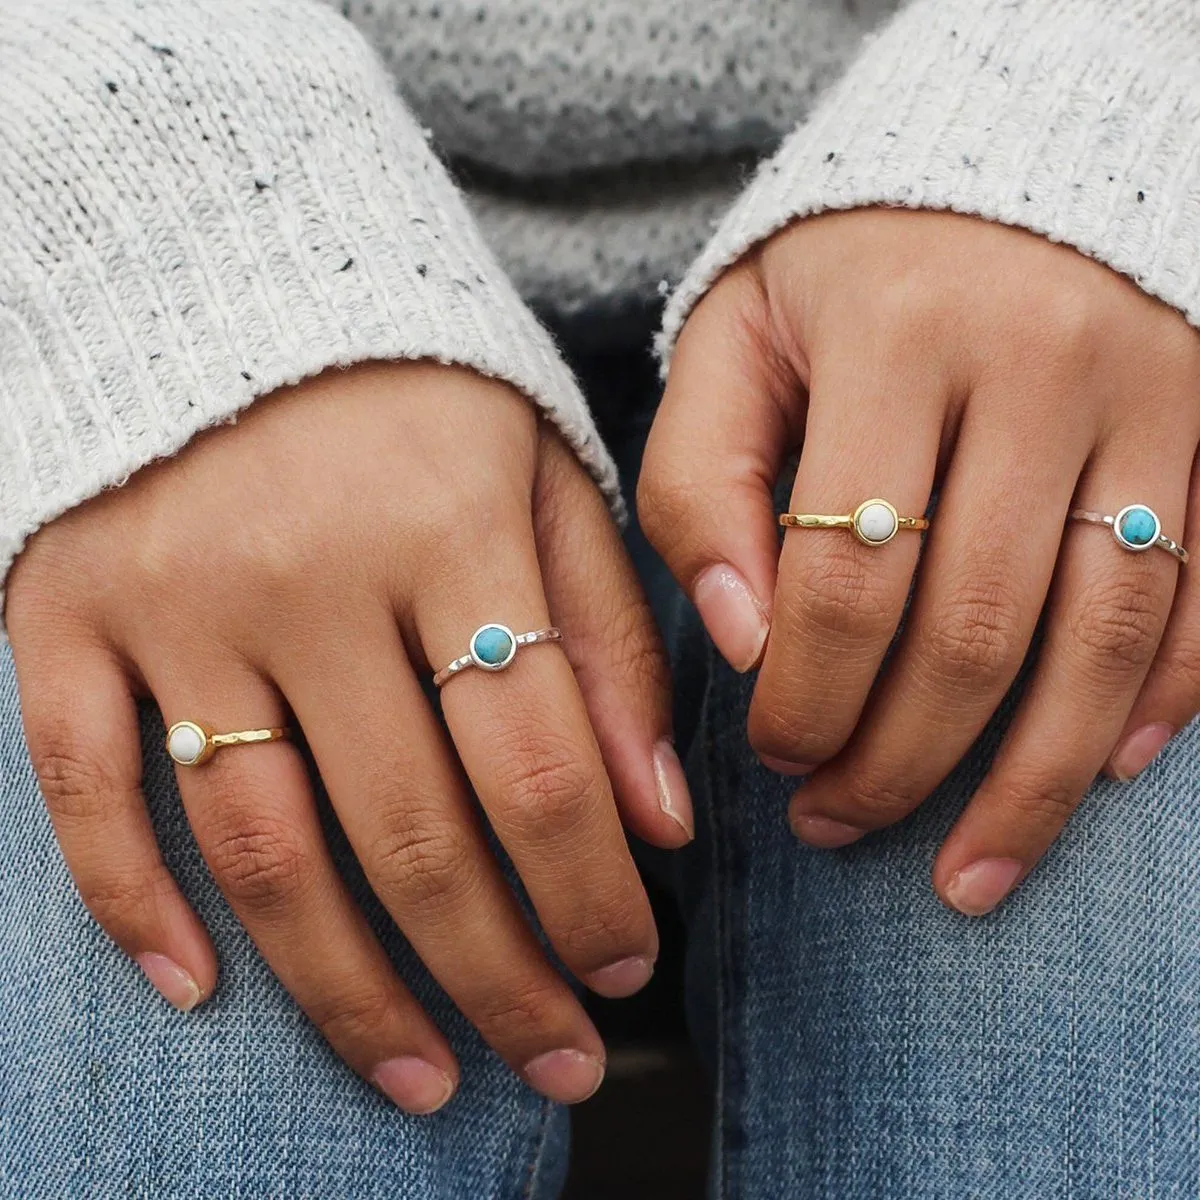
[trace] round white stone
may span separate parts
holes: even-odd
[[[858,529],[862,537],[871,542],[879,543],[887,541],[896,532],[897,524],[895,516],[884,504],[870,504],[859,514]]]
[[[184,725],[173,729],[170,734],[168,747],[171,758],[183,765],[189,765],[195,762],[201,755],[205,747],[205,742],[198,732],[192,727]]]

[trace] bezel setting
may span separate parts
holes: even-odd
[[[1162,536],[1161,522],[1156,512],[1147,505],[1140,503],[1133,503],[1122,508],[1113,518],[1112,529],[1117,542],[1126,550],[1136,553],[1144,552],[1155,547]],[[1154,534],[1146,543],[1135,543],[1126,538],[1122,530],[1123,522],[1128,515],[1135,511],[1148,513],[1154,520]]]
[[[879,547],[887,544],[895,538],[900,528],[899,514],[896,508],[886,500],[879,498],[874,498],[865,501],[857,507],[852,517],[851,524],[854,535],[862,544],[872,547]],[[861,528],[861,519],[867,510],[876,506],[881,506],[889,512],[892,520],[892,529],[888,536],[880,541],[867,537]]]
[[[497,672],[506,669],[514,660],[519,643],[513,631],[505,625],[497,623],[488,623],[476,630],[470,641],[469,652],[472,663],[477,667],[486,671]],[[477,647],[478,639],[485,633],[493,630],[498,631],[506,635],[509,641],[509,652],[503,660],[493,663],[482,658],[478,652]]]
[[[202,765],[216,752],[209,733],[204,727],[193,721],[180,721],[173,724],[167,732],[166,746],[169,757],[180,766],[191,767]],[[198,755],[190,759],[185,759],[177,755],[172,748],[172,741],[176,732],[185,729],[194,732],[199,738],[201,742],[201,749]]]

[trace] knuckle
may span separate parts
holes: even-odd
[[[873,333],[886,344],[893,339],[911,343],[911,330],[935,325],[941,319],[943,310],[943,289],[932,287],[921,267],[908,263],[900,263],[873,290],[867,301],[867,316]]]
[[[395,1006],[394,998],[386,991],[378,988],[362,987],[358,989],[344,989],[312,1001],[306,1006],[310,1017],[330,1042],[337,1046],[361,1044],[375,1039],[392,1024]]]
[[[489,989],[472,1016],[481,1030],[515,1034],[527,1039],[530,1030],[534,1031],[551,1028],[555,1023],[555,1017],[562,1005],[563,993],[557,985],[530,981],[505,989]]]
[[[840,811],[854,824],[870,828],[884,827],[900,819],[912,810],[921,799],[901,779],[865,772],[846,779],[839,788]]]
[[[1193,698],[1193,706],[1200,700],[1200,630],[1197,636],[1177,636],[1166,653],[1162,656],[1156,669],[1172,687]]]
[[[1153,659],[1165,618],[1161,600],[1148,575],[1140,574],[1119,582],[1096,583],[1083,595],[1070,620],[1070,633],[1085,662],[1099,667],[1103,673],[1140,671]]]
[[[29,731],[29,749],[32,763],[48,808],[56,819],[73,820],[96,815],[117,790],[108,770],[98,758],[82,750],[69,730],[57,723]]]
[[[506,819],[525,833],[551,837],[568,833],[582,824],[592,802],[602,789],[594,772],[583,760],[581,752],[565,744],[557,744],[544,738],[536,740],[519,738],[511,745],[505,760],[499,765],[498,779],[501,792],[506,799]]]
[[[848,734],[847,724],[828,704],[823,707],[823,720],[818,723],[813,723],[810,713],[803,712],[794,698],[760,698],[756,695],[751,707],[748,725],[748,738],[751,746],[757,753],[791,762],[820,763],[834,756],[842,747]]]
[[[1003,782],[1001,793],[1011,816],[1015,817],[1019,824],[1030,825],[1038,829],[1055,829],[1063,823],[1076,808],[1082,791],[1064,777],[1040,773],[1012,774]]]
[[[839,545],[830,544],[805,565],[805,570],[785,588],[777,602],[780,619],[775,622],[783,627],[809,631],[847,641],[887,641],[892,634],[900,613],[887,584],[865,566],[857,546],[848,539],[838,539]]]
[[[1021,638],[1020,605],[1009,582],[996,572],[982,571],[957,583],[926,628],[919,642],[931,672],[940,680],[973,686],[1004,681],[1018,670],[1024,649]]]
[[[160,902],[166,900],[174,890],[174,882],[164,868],[148,875],[104,874],[78,880],[77,887],[83,904],[104,929],[111,932],[132,928],[150,920]]]
[[[436,823],[409,810],[403,815],[386,821],[374,844],[372,870],[385,892],[400,896],[408,904],[419,906],[432,905],[460,891],[470,873],[468,849],[447,823]]]
[[[1048,363],[1059,361],[1076,367],[1091,360],[1099,348],[1106,319],[1103,307],[1090,280],[1060,279],[1053,288],[1044,289],[1032,303],[1025,317],[1032,319],[1032,327]]]
[[[233,904],[258,909],[272,909],[289,905],[310,881],[310,857],[294,830],[286,821],[257,814],[249,817],[230,816],[207,842],[206,855],[210,868]]]
[[[645,927],[645,906],[631,890],[605,897],[593,899],[587,910],[586,919],[575,922],[563,935],[559,948],[564,955],[577,963],[604,963],[612,960],[613,948],[641,941],[639,937]]]

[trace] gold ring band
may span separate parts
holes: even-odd
[[[853,513],[844,515],[801,514],[786,513],[779,516],[779,525],[789,528],[818,529],[849,529],[863,545],[876,547],[888,544],[900,530],[923,531],[929,528],[930,522],[924,517],[901,517],[894,506],[885,500],[875,498],[864,501]]]
[[[268,728],[216,734],[198,722],[186,720],[174,723],[168,731],[166,741],[167,752],[174,762],[182,766],[195,767],[207,762],[219,749],[290,739],[290,731],[285,728]]]

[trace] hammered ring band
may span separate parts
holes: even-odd
[[[830,515],[785,513],[779,517],[779,525],[789,528],[814,529],[849,529],[863,545],[876,547],[888,544],[901,530],[922,531],[929,528],[929,521],[922,517],[903,517],[898,514],[896,508],[886,500],[875,498],[862,502],[853,513],[845,515]]]
[[[519,648],[535,644],[561,642],[562,634],[558,628],[549,627],[517,635],[504,624],[490,623],[480,627],[471,637],[468,653],[456,659],[440,670],[433,677],[433,684],[439,688],[456,675],[467,669],[476,668],[491,672],[502,671],[511,665]]]
[[[196,767],[208,762],[217,751],[225,748],[290,739],[290,731],[285,728],[265,728],[226,733],[216,733],[197,721],[185,720],[174,723],[167,732],[166,747],[169,755],[176,764],[186,767]]]
[[[1180,544],[1163,534],[1161,522],[1157,514],[1147,505],[1136,503],[1122,508],[1115,516],[1089,510],[1077,509],[1070,512],[1070,519],[1110,527],[1118,544],[1127,551],[1140,553],[1156,547],[1173,555],[1182,564],[1187,564],[1190,554]]]

